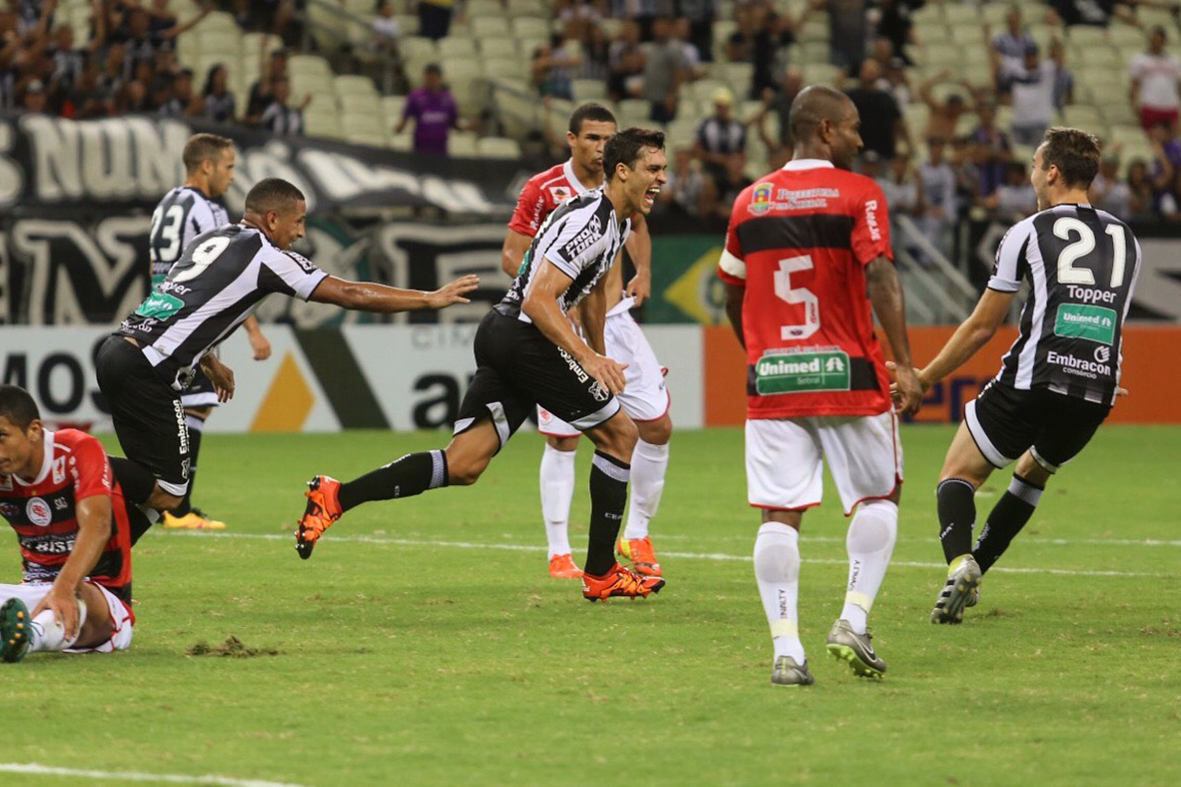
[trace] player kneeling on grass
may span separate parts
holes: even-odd
[[[975,606],[982,575],[993,565],[1032,516],[1050,476],[1082,450],[1110,412],[1119,390],[1123,326],[1141,264],[1140,246],[1129,227],[1111,215],[1088,204],[1088,189],[1099,168],[1100,148],[1095,136],[1074,128],[1050,128],[1035,152],[1030,179],[1036,193],[1040,212],[1018,223],[1006,234],[997,251],[994,272],[976,308],[930,364],[917,373],[924,391],[959,368],[995,335],[1024,279],[1032,285],[1021,315],[1019,337],[1002,360],[1002,370],[965,409],[963,420],[947,454],[937,489],[939,536],[950,568],[931,615],[933,624],[961,623],[965,606]],[[1007,491],[994,507],[973,549],[971,539],[976,517],[974,494],[995,468],[1004,468],[1016,459],[1016,468]]]
[[[631,461],[638,437],[636,425],[621,408],[617,395],[625,388],[625,367],[605,354],[606,275],[629,236],[633,215],[648,213],[667,177],[662,133],[630,128],[611,137],[603,150],[605,185],[565,201],[544,220],[524,257],[513,287],[482,321],[473,341],[477,370],[461,404],[452,440],[446,449],[412,454],[345,484],[325,476],[314,476],[296,536],[299,555],[306,559],[323,532],[347,510],[367,501],[407,497],[444,486],[474,484],[500,449],[538,404],[581,431],[596,445],[590,480],[591,510],[588,551],[582,579],[584,597],[594,602],[614,596],[645,597],[665,586],[662,578],[641,576],[615,562],[614,550],[625,508]],[[585,340],[571,328],[566,312],[580,307]]]
[[[128,517],[143,516],[133,506],[129,511],[104,450],[96,438],[71,428],[53,432],[43,428],[35,402],[23,388],[0,384],[0,512],[17,533],[24,569],[21,585],[0,584],[0,661],[17,663],[30,651],[109,652],[128,648],[132,639],[130,526]]]

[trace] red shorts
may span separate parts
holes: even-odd
[[[1176,128],[1180,114],[1178,108],[1168,109],[1164,109],[1145,106],[1140,107],[1140,120],[1142,127],[1145,131],[1149,131],[1153,127],[1163,121],[1168,123],[1171,129]]]

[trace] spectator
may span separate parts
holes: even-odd
[[[1050,0],[1051,13],[1057,17],[1055,21],[1067,26],[1083,25],[1085,26],[1108,27],[1113,16],[1118,17],[1123,21],[1135,25],[1139,24],[1132,6],[1141,4],[1142,0],[1123,0],[1119,2],[1112,0]],[[1153,1],[1151,5],[1165,5]]]
[[[688,72],[683,50],[678,42],[671,37],[672,24],[670,19],[662,17],[653,21],[654,44],[644,66],[641,97],[649,102],[651,108],[650,120],[664,124],[671,121],[676,117],[680,85],[687,80]]]
[[[1132,104],[1138,108],[1142,128],[1147,131],[1162,120],[1172,126],[1177,126],[1179,114],[1178,80],[1181,80],[1181,63],[1176,56],[1164,51],[1167,39],[1165,29],[1159,26],[1152,29],[1147,52],[1134,56],[1129,65],[1129,74],[1131,78],[1130,95]]]
[[[155,51],[166,42],[171,42],[197,24],[213,10],[213,5],[207,5],[193,18],[182,24],[176,24],[174,15],[171,23],[162,27],[158,25],[154,28],[152,14],[136,4],[123,14],[123,24],[118,28],[126,41],[128,73],[132,73],[137,63],[141,61],[154,62]]]
[[[304,132],[303,121],[303,110],[311,103],[312,95],[306,95],[302,103],[297,107],[289,105],[291,88],[289,78],[279,77],[273,81],[273,101],[264,111],[260,119],[260,125],[274,134],[281,136],[302,136]]]
[[[769,109],[776,115],[778,122],[778,145],[790,148],[794,147],[794,141],[791,134],[789,119],[792,105],[796,97],[805,87],[801,70],[795,67],[789,67],[785,72],[781,88],[778,92],[768,92],[764,94],[764,101],[769,103]],[[768,144],[768,149],[776,146]]]
[[[708,74],[708,68],[703,62],[701,54],[696,45],[690,41],[691,29],[689,19],[679,18],[673,22],[672,37],[681,47],[688,72],[688,78],[692,80],[700,79]]]
[[[1102,157],[1099,172],[1092,182],[1089,198],[1092,205],[1111,214],[1125,222],[1133,221],[1134,217],[1132,191],[1129,185],[1119,177],[1119,155],[1110,152]]]
[[[372,24],[372,39],[375,47],[380,51],[396,51],[398,41],[401,35],[400,25],[394,15],[394,5],[392,0],[378,0],[376,14]]]
[[[928,160],[920,164],[918,174],[921,198],[918,223],[923,233],[945,257],[950,253],[950,230],[956,216],[956,190],[957,180],[955,171],[945,158],[946,140],[933,136],[927,140]],[[919,254],[919,262],[925,267],[931,267],[936,263],[927,254]]]
[[[688,24],[688,35],[686,40],[696,49],[704,63],[713,63],[713,22],[717,19],[718,7],[717,0],[680,0],[678,5],[680,15]]]
[[[1007,59],[1017,62],[1023,59],[1026,51],[1032,46],[1036,46],[1036,42],[1029,31],[1024,26],[1020,7],[1016,5],[1011,5],[1006,15],[1006,30],[993,38],[991,42],[992,49],[1003,59]]]
[[[904,61],[898,56],[888,58],[884,71],[884,75],[878,82],[879,88],[888,93],[893,97],[897,106],[903,111],[910,105],[912,96],[911,88]]]
[[[912,150],[908,127],[902,113],[892,96],[879,88],[879,81],[882,75],[881,65],[875,60],[869,57],[860,66],[858,86],[846,92],[858,110],[862,123],[860,131],[865,150],[872,150],[885,160],[895,158],[897,145],[901,138],[908,152]]]
[[[1056,38],[1051,40],[1049,50],[1049,58],[1055,64],[1056,70],[1053,92],[1053,103],[1055,110],[1060,111],[1067,105],[1073,103],[1074,79],[1073,73],[1065,67],[1065,48],[1061,40]]]
[[[674,151],[674,161],[672,169],[668,174],[668,183],[661,189],[660,196],[661,201],[675,212],[692,217],[701,216],[701,198],[705,183],[701,162],[694,156],[692,148],[680,147]]]
[[[1010,85],[1010,98],[1013,108],[1011,133],[1015,142],[1020,145],[1033,146],[1040,144],[1046,129],[1051,125],[1054,109],[1053,96],[1057,73],[1057,64],[1051,60],[1041,60],[1037,46],[1027,49],[1022,62],[1018,64],[1008,60],[1002,61],[994,55],[994,60],[997,70]]]
[[[796,33],[805,23],[811,14],[823,7],[825,0],[810,0],[795,21],[785,14],[777,13],[773,8],[760,4],[751,4],[735,10],[735,16],[739,26],[727,44],[727,56],[733,62],[750,62],[753,67],[749,98],[761,99],[764,89],[774,88],[777,83],[775,76],[776,71],[782,72],[786,65],[786,49],[796,41]]]
[[[158,114],[164,117],[171,117],[176,118],[196,116],[200,114],[201,102],[194,97],[193,90],[193,72],[186,68],[179,70],[173,79],[171,96],[165,105],[159,107]]]
[[[960,118],[969,111],[963,96],[958,93],[953,93],[943,100],[936,98],[933,93],[934,85],[950,81],[950,72],[945,69],[919,86],[919,95],[929,109],[928,121],[924,136],[929,139],[933,137],[948,140],[955,138]],[[961,81],[956,84],[960,84],[970,95],[974,93],[973,87],[965,81]]]
[[[22,94],[18,111],[25,113],[44,113],[46,110],[48,97],[44,83],[40,80],[34,79],[27,83]]]
[[[859,70],[860,65],[865,58],[865,50],[868,34],[867,12],[868,0],[830,0],[825,4],[828,10],[830,25],[831,59],[833,63],[851,73]]]
[[[1127,178],[1130,205],[1133,221],[1151,221],[1158,220],[1159,216],[1155,206],[1155,192],[1146,161],[1138,158],[1130,162]]]
[[[83,58],[83,64],[78,76],[64,93],[61,111],[63,116],[79,120],[105,116],[108,112],[102,101],[102,97],[98,82],[99,74],[98,66],[95,58],[89,55]]]
[[[218,123],[233,122],[235,118],[235,99],[233,95],[228,89],[228,72],[224,64],[218,63],[210,67],[202,94],[204,113],[206,118]]]
[[[735,119],[732,114],[733,94],[727,88],[718,88],[713,95],[714,114],[701,122],[696,133],[695,153],[703,163],[706,172],[714,181],[722,193],[731,187],[730,177],[733,172],[741,173],[746,163],[746,131],[743,123]]]
[[[424,86],[410,92],[401,119],[394,133],[401,133],[412,118],[415,122],[414,137],[414,152],[446,155],[448,138],[450,129],[463,130],[468,126],[459,116],[455,99],[443,83],[442,72],[438,64],[428,64],[424,70]]]
[[[897,156],[889,161],[887,172],[869,176],[874,178],[886,197],[889,215],[893,221],[903,215],[916,216],[919,205],[919,190],[908,158]],[[877,154],[870,151],[863,156],[866,161],[877,158]],[[874,167],[879,165],[871,165],[869,172],[875,171]],[[892,236],[902,237],[897,233],[892,231]]]
[[[907,54],[907,47],[915,43],[911,15],[914,9],[912,0],[882,0],[877,28],[877,34],[892,44],[892,55],[901,58],[906,66],[914,64]],[[886,56],[880,62],[888,62],[891,56]]]
[[[572,100],[572,69],[578,66],[579,62],[571,56],[560,34],[554,34],[549,44],[540,46],[534,50],[531,67],[534,86],[540,95]]]
[[[602,82],[606,82],[611,74],[609,69],[611,41],[602,26],[594,25],[588,29],[586,38],[582,42],[582,52],[580,74],[580,78],[591,79]]]
[[[1005,181],[984,204],[994,211],[999,220],[1008,223],[1014,223],[1036,212],[1038,208],[1036,194],[1030,182],[1025,164],[1018,162],[1008,162],[1005,168]]]
[[[417,0],[418,4],[419,28],[419,35],[435,40],[447,37],[450,28],[455,0]]]
[[[1005,180],[1006,164],[1012,160],[1012,143],[1008,135],[996,125],[996,106],[988,102],[981,102],[977,108],[979,124],[971,135],[975,148],[975,159],[979,176],[978,194],[982,197],[990,197]]]
[[[637,23],[629,20],[624,22],[620,29],[617,37],[610,45],[608,57],[609,74],[607,80],[608,93],[614,102],[641,94],[646,57],[640,45],[640,29]]]
[[[244,121],[249,124],[259,124],[263,112],[273,101],[274,90],[273,85],[275,81],[288,76],[289,52],[283,48],[278,49],[266,54],[266,46],[264,41],[262,58],[265,62],[265,66],[260,67],[260,76],[252,85],[249,92],[246,113]]]

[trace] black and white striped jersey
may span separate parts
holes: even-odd
[[[157,206],[152,217],[149,241],[152,289],[156,289],[166,278],[170,269],[197,236],[209,231],[229,224],[229,217],[225,208],[207,197],[197,189],[186,185],[170,190]]]
[[[259,230],[239,223],[205,233],[188,246],[159,287],[124,321],[116,334],[134,338],[153,367],[178,392],[185,389],[199,360],[246,319],[265,296],[275,292],[308,300],[317,286],[327,275],[312,263],[294,252],[280,250]]]
[[[543,222],[522,262],[515,281],[502,301],[494,307],[500,313],[528,323],[532,322],[521,307],[541,265],[548,261],[574,280],[558,300],[559,308],[564,312],[577,305],[611,267],[630,233],[631,219],[619,222],[610,201],[601,188],[587,191],[562,203]]]
[[[1112,405],[1120,374],[1122,330],[1141,265],[1141,247],[1129,227],[1110,214],[1087,205],[1063,204],[1040,212],[1014,225],[1001,242],[988,288],[1002,292],[1016,292],[1025,278],[1032,287],[1020,317],[1020,335],[1003,359],[998,381],[1021,390],[1047,388],[1058,393]]]

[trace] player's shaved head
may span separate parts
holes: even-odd
[[[297,202],[306,200],[305,196],[299,188],[287,181],[280,178],[267,178],[260,181],[250,189],[246,197],[245,206],[245,213],[253,213],[262,216],[270,212],[283,213],[292,210]]]
[[[40,420],[39,410],[32,396],[24,389],[18,386],[7,384],[0,384],[0,417],[5,419],[23,432],[27,431],[31,423],[35,420]]]
[[[834,125],[844,120],[853,107],[851,100],[843,93],[831,87],[820,85],[812,85],[801,91],[793,101],[789,117],[789,127],[793,138],[798,141],[811,141],[822,123],[827,121]]]

